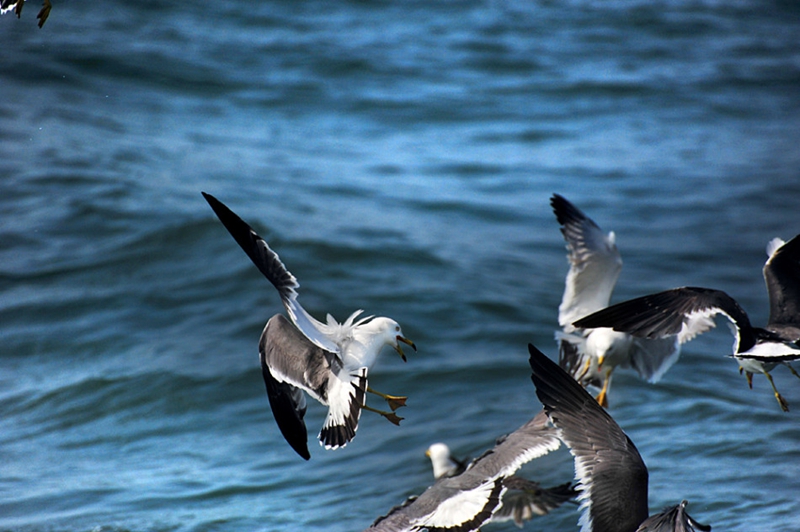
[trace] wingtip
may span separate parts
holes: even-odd
[[[301,442],[296,444],[289,442],[291,446],[297,453],[300,456],[306,461],[310,460],[311,456],[306,442]]]

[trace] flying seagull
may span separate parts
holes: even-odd
[[[673,339],[642,339],[608,328],[580,329],[572,324],[580,318],[607,307],[623,264],[612,232],[605,234],[594,221],[562,196],[555,194],[551,198],[551,205],[565,239],[570,267],[566,278],[564,294],[559,309],[559,324],[563,329],[556,334],[559,345],[559,364],[585,386],[590,384],[602,388],[596,400],[603,406],[608,407],[607,395],[613,370],[618,366],[634,368],[642,378],[656,383],[679,358],[679,346]]]
[[[285,439],[299,455],[308,461],[307,432],[303,419],[306,411],[306,401],[301,389],[328,407],[328,414],[319,435],[320,442],[327,450],[343,447],[354,438],[362,408],[376,412],[398,425],[400,418],[393,411],[405,404],[405,397],[382,394],[367,386],[367,372],[384,346],[392,346],[406,360],[399,343],[404,343],[416,350],[414,343],[404,337],[400,327],[394,320],[383,317],[357,319],[363,310],[354,311],[343,323],[338,323],[329,313],[326,324],[318,321],[307,313],[297,300],[299,283],[283,264],[278,256],[252,228],[217,199],[203,191],[203,196],[226,228],[261,272],[277,289],[291,322],[281,314],[274,315],[266,325],[259,342],[260,359],[268,396],[275,419]],[[376,393],[388,402],[393,412],[385,412],[366,406],[366,392]]]
[[[505,493],[510,488],[505,484],[523,464],[557,449],[560,445],[558,431],[549,425],[547,416],[542,412],[500,441],[496,446],[479,457],[461,474],[451,477],[443,476],[418,497],[411,498],[401,505],[394,508],[385,516],[378,518],[367,530],[371,532],[399,532],[424,530],[437,531],[467,532],[476,530],[489,520],[500,505]]]
[[[643,338],[674,338],[683,343],[716,326],[713,317],[720,313],[730,320],[735,338],[732,355],[739,364],[740,372],[744,372],[751,389],[753,373],[763,373],[769,381],[782,411],[788,411],[788,404],[778,391],[769,372],[779,364],[786,365],[795,376],[800,376],[789,363],[800,358],[800,234],[787,243],[774,238],[767,247],[768,259],[763,269],[770,305],[770,316],[765,328],[753,327],[746,313],[736,301],[723,291],[698,287],[683,287],[641,297],[614,305],[576,321],[575,327],[609,327]]]
[[[529,343],[530,363],[537,395],[551,421],[560,431],[561,438],[574,457],[582,514],[579,521],[582,532],[677,532],[710,531],[711,527],[697,522],[685,512],[686,500],[648,518],[648,470],[635,445],[608,413],[567,373],[535,347]]]
[[[0,15],[4,14],[12,9],[19,19],[20,17],[25,0],[0,0]],[[44,0],[43,6],[37,15],[39,21],[38,25],[40,29],[47,19],[52,7],[51,0]]]
[[[568,501],[572,501],[577,494],[573,488],[571,482],[550,488],[542,488],[540,484],[536,482],[517,475],[511,475],[505,479],[504,484],[507,490],[502,497],[502,506],[496,510],[490,519],[491,522],[501,522],[513,519],[516,525],[521,528],[524,522],[531,519],[537,515],[545,515]],[[461,474],[471,465],[465,460],[459,460],[452,457],[448,446],[443,443],[434,443],[426,450],[426,454],[431,460],[435,479],[448,478]]]

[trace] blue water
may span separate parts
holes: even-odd
[[[554,191],[563,194],[608,230],[614,230],[625,263],[614,301],[685,284],[720,288],[738,299],[756,325],[765,323],[769,310],[761,272],[769,239],[800,234],[800,10],[791,2],[734,1],[594,2],[222,2],[193,5],[163,1],[82,3],[57,0],[43,29],[36,28],[37,4],[30,2],[20,18],[1,17],[0,121],[0,531],[147,531],[358,530],[433,480],[423,451],[434,441],[446,441],[459,455],[476,455],[539,410],[527,364],[528,341],[555,356],[554,330],[567,267],[564,244],[547,200]],[[722,325],[685,346],[680,362],[655,386],[621,370],[614,378],[610,412],[636,443],[650,470],[650,509],[689,499],[691,515],[719,530],[796,530],[800,506],[800,382],[782,367],[774,371],[775,382],[793,410],[782,414],[764,378],[756,375],[752,392],[730,358],[731,336]],[[263,323],[282,308],[276,293],[231,239],[200,196],[201,189],[216,195],[260,231],[301,282],[301,302],[314,316],[344,318],[357,308],[395,318],[420,349],[405,365],[388,349],[370,374],[373,387],[410,396],[401,428],[365,412],[353,444],[329,453],[312,442],[310,463],[298,458],[276,430],[261,378],[256,346]],[[546,484],[572,479],[571,457],[562,450],[529,465],[523,473]],[[532,530],[577,530],[577,513],[569,506],[526,526]],[[325,409],[314,403],[306,416],[312,439],[320,427]],[[510,523],[485,529],[516,530]]]

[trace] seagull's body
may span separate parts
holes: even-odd
[[[304,421],[306,402],[302,390],[329,407],[327,416],[319,435],[320,443],[330,450],[345,446],[355,435],[362,409],[372,409],[366,406],[366,391],[374,392],[367,385],[367,372],[384,346],[390,345],[405,359],[398,341],[415,347],[403,334],[397,322],[385,317],[357,319],[362,311],[355,311],[341,324],[328,315],[326,323],[319,322],[307,313],[297,300],[298,281],[286,268],[278,256],[253,229],[213,196],[203,193],[205,198],[226,228],[258,268],[277,289],[291,321],[280,314],[273,316],[266,325],[259,343],[260,359],[270,404],[278,426],[289,444],[305,459],[311,458],[307,446],[307,433]],[[403,405],[406,398],[381,395],[389,401],[393,409]],[[400,418],[390,413],[377,411],[397,424]]]
[[[752,374],[761,373],[766,376],[782,409],[788,412],[788,405],[777,390],[769,372],[780,363],[788,366],[792,372],[800,377],[790,365],[791,361],[800,359],[800,234],[787,243],[775,238],[767,247],[768,259],[763,269],[770,302],[770,317],[765,328],[753,327],[746,313],[736,301],[723,291],[698,287],[683,287],[641,297],[617,304],[587,316],[574,323],[578,327],[609,327],[643,338],[675,339],[678,343],[684,343],[715,326],[714,317],[720,313],[731,322],[734,336],[733,355],[752,387]]]
[[[538,515],[545,515],[574,498],[576,494],[570,482],[550,488],[544,488],[538,483],[516,475],[511,475],[503,481],[507,491],[503,494],[501,507],[495,511],[490,520],[492,522],[501,522],[513,519],[516,525],[521,528],[524,522]],[[426,455],[430,458],[435,479],[450,478],[461,474],[473,464],[453,458],[447,445],[443,443],[434,443],[426,451]]]
[[[578,329],[573,324],[576,320],[608,306],[623,264],[612,232],[605,234],[594,221],[560,195],[553,194],[551,204],[567,245],[570,268],[566,278],[564,294],[559,309],[559,324],[563,329],[555,335],[559,341],[559,363],[584,386],[590,384],[602,388],[596,400],[603,406],[607,406],[607,395],[613,370],[618,366],[635,368],[641,377],[655,383],[679,358],[679,347],[674,341],[641,339],[609,328]]]
[[[557,449],[560,445],[557,430],[549,426],[546,414],[541,413],[503,439],[493,448],[471,463],[465,471],[455,476],[443,476],[418,497],[410,499],[373,523],[367,530],[374,532],[398,532],[428,530],[451,530],[461,532],[475,531],[490,519],[499,506],[508,487],[506,483],[518,468],[529,461]]]
[[[579,521],[582,532],[671,532],[710,531],[710,527],[696,522],[685,511],[686,502],[649,517],[648,500],[648,471],[635,445],[608,413],[568,374],[529,343],[530,361],[536,392],[553,424],[559,429],[561,438],[574,457],[582,514]]]

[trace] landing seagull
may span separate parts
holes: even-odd
[[[582,384],[602,387],[596,400],[603,406],[608,407],[607,395],[613,370],[616,366],[633,367],[642,378],[655,383],[679,358],[679,345],[672,339],[655,340],[636,338],[627,333],[615,331],[609,328],[577,329],[572,323],[580,318],[608,306],[613,291],[623,265],[613,232],[605,234],[594,221],[562,196],[553,194],[551,204],[567,245],[570,268],[566,278],[565,289],[559,309],[559,324],[563,329],[555,335],[559,341],[559,364]]]
[[[493,448],[474,461],[464,472],[458,475],[439,479],[418,497],[409,499],[403,504],[394,508],[385,516],[379,518],[367,530],[371,532],[400,532],[426,530],[433,531],[443,530],[465,532],[477,530],[490,519],[499,506],[508,487],[506,483],[516,470],[526,463],[557,449],[560,445],[557,430],[549,426],[547,416],[542,412],[503,439]]]
[[[770,316],[765,328],[752,327],[746,313],[735,300],[723,291],[698,287],[683,287],[641,297],[614,305],[576,321],[576,327],[609,327],[643,338],[676,338],[679,343],[684,343],[715,326],[714,317],[720,313],[730,320],[735,340],[732,356],[738,361],[740,372],[744,372],[751,389],[753,373],[763,373],[769,381],[782,411],[788,411],[788,404],[778,391],[769,372],[779,364],[786,365],[794,375],[800,377],[789,362],[800,359],[800,234],[787,243],[774,238],[767,247],[768,259],[763,269],[770,303]]]
[[[250,226],[214,197],[203,192],[203,196],[226,228],[261,272],[277,289],[291,322],[279,313],[268,320],[259,342],[260,361],[270,403],[276,421],[285,439],[299,455],[308,461],[307,432],[303,419],[306,411],[306,401],[301,389],[329,408],[327,416],[319,435],[320,442],[327,450],[343,447],[354,438],[362,408],[376,412],[398,425],[401,418],[392,413],[405,403],[405,397],[382,394],[367,386],[367,372],[384,346],[392,346],[406,360],[399,343],[404,343],[416,350],[414,343],[404,337],[400,327],[394,320],[384,317],[355,319],[364,311],[356,310],[341,325],[328,314],[326,323],[321,323],[307,313],[297,300],[298,281],[286,268],[278,256]],[[366,392],[374,393],[385,398],[393,412],[384,412],[366,406]]]
[[[530,363],[537,395],[551,421],[560,431],[560,435],[574,457],[582,514],[579,521],[582,532],[675,532],[710,531],[711,527],[697,522],[685,512],[686,500],[648,518],[648,470],[635,445],[608,413],[567,373],[535,347],[529,343]]]
[[[503,522],[513,519],[516,525],[521,528],[524,522],[531,519],[535,516],[545,515],[568,501],[572,501],[576,495],[571,482],[549,488],[542,488],[540,484],[536,482],[517,475],[511,475],[503,481],[507,490],[502,497],[502,506],[495,511],[490,520],[492,522]],[[458,460],[451,456],[449,447],[443,443],[433,443],[425,453],[431,460],[432,466],[435,479],[448,478],[461,474],[471,465],[465,460]]]

